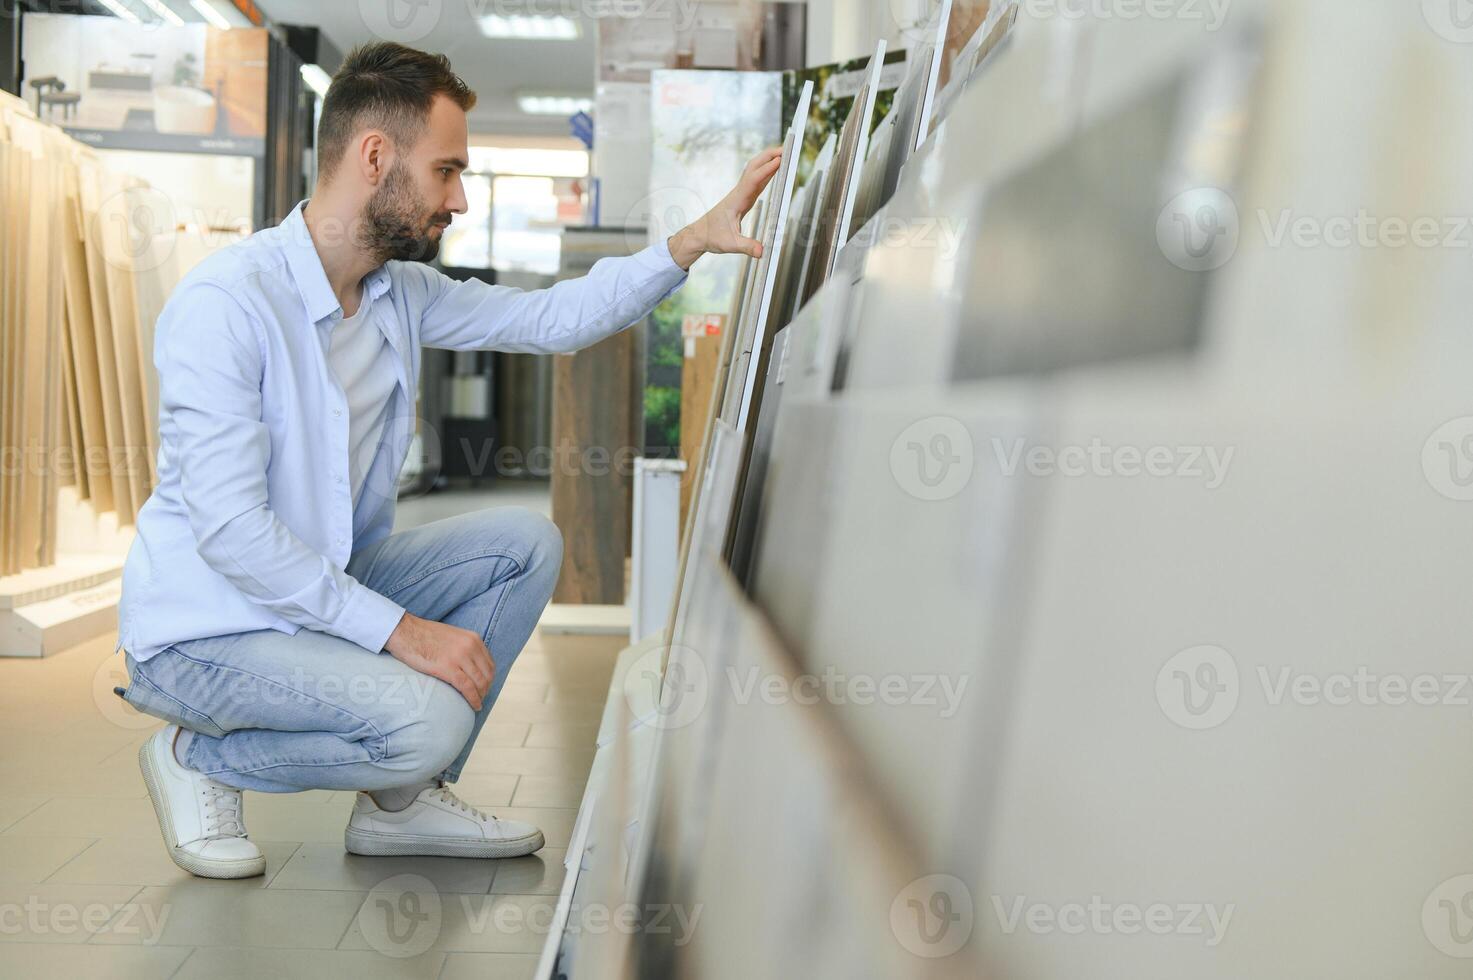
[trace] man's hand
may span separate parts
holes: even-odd
[[[749,162],[738,185],[711,211],[670,238],[669,245],[672,257],[681,268],[688,270],[701,255],[738,253],[760,258],[762,254],[762,243],[741,234],[741,222],[781,166],[782,147],[767,150]]]
[[[417,617],[406,612],[385,647],[393,657],[414,669],[449,683],[464,696],[473,709],[479,711],[491,687],[495,673],[495,665],[481,637],[474,632]]]

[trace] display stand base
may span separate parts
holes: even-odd
[[[629,636],[631,622],[631,610],[624,605],[557,604],[548,605],[538,625],[539,631],[549,634],[613,635]]]

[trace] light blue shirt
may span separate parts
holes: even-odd
[[[398,477],[414,434],[421,347],[537,353],[571,352],[591,345],[637,322],[687,280],[663,241],[628,257],[604,257],[585,276],[536,291],[452,279],[422,263],[389,261],[364,278],[363,304],[393,350],[396,379],[384,431],[355,509],[351,498],[348,405],[327,360],[332,331],[343,315],[302,217],[303,201],[284,222],[206,258],[178,284],[157,321],[153,356],[159,379],[159,483],[137,517],[137,533],[124,566],[118,645],[142,662],[177,641],[269,628],[293,635],[304,627],[342,637],[372,652],[381,650],[406,610],[343,572],[352,553],[388,537],[393,525]]]

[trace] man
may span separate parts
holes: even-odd
[[[359,790],[344,840],[351,853],[502,857],[532,853],[544,843],[540,829],[470,808],[451,791],[513,663],[550,597],[563,557],[560,533],[544,517],[518,509],[486,510],[391,536],[397,479],[413,430],[421,347],[563,353],[590,346],[636,322],[683,284],[690,267],[702,253],[761,253],[739,224],[779,166],[779,149],[754,158],[733,192],[697,223],[630,257],[602,259],[586,277],[534,292],[451,280],[428,266],[453,215],[467,210],[460,175],[468,165],[468,113],[477,99],[440,56],[385,42],[354,50],[332,82],[319,122],[319,187],[282,224],[207,258],[178,285],[158,321],[155,344],[160,406],[159,485],[143,508],[125,569],[119,640],[130,675],[126,701],[169,722],[139,752],[143,774],[173,861],[198,876],[229,878],[262,874],[265,859],[246,833],[240,791]]]

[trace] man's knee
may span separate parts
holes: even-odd
[[[398,781],[395,785],[430,779],[446,768],[459,754],[473,731],[476,714],[467,701],[454,687],[436,678],[423,675],[428,683],[419,688],[423,693],[405,723],[389,734],[389,756],[382,762]]]
[[[544,515],[527,508],[514,508],[517,531],[517,537],[521,540],[524,551],[524,575],[538,574],[555,580],[561,566],[564,550],[563,536],[558,527]]]

